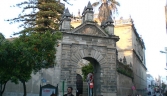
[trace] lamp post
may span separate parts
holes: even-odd
[[[165,47],[165,51],[159,51],[162,53],[166,54],[166,66],[167,68],[167,47]],[[166,69],[166,70],[167,70],[167,69]]]

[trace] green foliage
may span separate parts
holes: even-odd
[[[61,5],[58,1],[54,0],[38,0],[38,4],[37,4],[39,11],[37,12],[36,19],[36,24],[39,26],[35,28],[36,31],[41,32],[49,30],[51,31],[58,30],[59,26],[59,22],[61,18],[61,14],[63,14],[64,6]]]
[[[31,75],[32,71],[37,72],[42,68],[47,68],[54,65],[55,64],[54,60],[55,60],[56,49],[54,48],[56,47],[58,43],[58,39],[61,39],[61,34],[60,32],[52,33],[48,31],[47,32],[41,33],[36,32],[29,34],[25,35],[20,35],[20,37],[15,39],[12,41],[11,42],[7,41],[3,42],[1,47],[0,48],[0,79],[1,83],[4,83],[10,80],[13,82],[18,83],[18,81],[20,81],[25,84],[31,77]]]
[[[20,3],[15,6],[22,8],[23,8],[22,13],[16,18],[7,21],[10,21],[10,23],[21,22],[21,25],[18,27],[23,27],[24,29],[20,32],[14,34],[19,34],[20,36],[14,40],[13,40],[11,44],[12,46],[10,50],[13,50],[13,53],[11,54],[7,51],[6,54],[8,55],[4,55],[5,53],[1,57],[5,56],[10,58],[12,59],[8,61],[9,65],[9,66],[13,66],[12,69],[14,71],[12,74],[12,81],[15,82],[21,81],[23,83],[24,91],[24,96],[26,96],[26,87],[25,82],[27,82],[31,77],[31,75],[32,71],[37,72],[42,68],[47,68],[52,66],[56,63],[54,61],[56,57],[55,58],[56,51],[55,47],[56,47],[58,43],[58,39],[61,39],[61,33],[59,32],[54,32],[59,29],[59,24],[64,8],[64,7],[59,1],[55,0],[28,0]],[[2,50],[7,50],[6,47]],[[5,61],[9,58],[4,58]]]
[[[14,18],[6,21],[10,21],[10,23],[21,22],[21,25],[18,27],[22,27],[24,28],[23,31],[22,31],[18,33],[34,32],[44,32],[48,31],[52,32],[56,30],[58,30],[59,26],[59,22],[63,13],[64,7],[59,1],[53,0],[28,0],[15,5],[18,7],[23,8],[22,13],[16,18]],[[29,12],[31,13],[28,13]]]
[[[93,73],[93,66],[90,62],[88,65],[86,65],[83,67],[82,68],[83,79],[86,80],[86,78],[89,73]]]
[[[118,72],[133,79],[134,77],[133,76],[133,72],[128,66],[123,64],[124,63],[118,62],[118,66],[117,71]]]
[[[5,38],[1,32],[0,35],[0,46],[1,44]]]
[[[0,63],[1,61],[0,66],[0,81],[1,85],[0,88],[1,86],[0,94],[4,94],[2,93],[4,92],[6,83],[10,80],[13,80],[16,84],[17,82],[18,81],[14,81],[13,78],[13,73],[15,72],[15,68],[14,70],[15,66],[13,61],[13,57],[15,56],[14,52],[15,54],[15,49],[13,48],[13,44],[5,39],[4,37],[2,33],[0,37],[2,37],[3,37],[3,39],[1,38],[0,41],[1,39],[0,50]]]
[[[30,66],[30,75],[33,69],[36,73],[37,72],[42,68],[47,68],[54,65],[55,56],[56,52],[55,46],[57,46],[58,42],[57,40],[61,38],[61,33],[59,32],[53,34],[48,31],[44,33],[34,33],[27,35],[21,35],[20,38],[15,39],[14,42],[14,43],[17,48],[16,47],[19,56],[20,56],[19,60],[17,60],[17,64],[22,64],[22,62],[24,66],[22,67],[29,68]]]

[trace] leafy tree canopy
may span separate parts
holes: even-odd
[[[25,82],[27,82],[31,77],[31,75],[32,71],[37,72],[42,68],[47,68],[52,66],[56,63],[54,61],[56,57],[55,58],[56,50],[55,46],[56,47],[58,43],[58,39],[61,39],[61,34],[60,32],[52,33],[48,31],[43,33],[34,32],[30,34],[25,35],[20,35],[20,37],[18,38],[16,38],[12,41],[7,41],[7,40],[3,42],[1,47],[0,48],[0,81],[2,84],[6,84],[6,82],[10,80],[15,83],[19,83],[17,82],[20,81],[22,82],[24,86],[25,94],[26,94]]]
[[[8,20],[10,23],[21,22],[21,25],[18,27],[22,27],[24,29],[20,32],[14,34],[20,34],[19,38],[14,39],[11,45],[13,46],[9,49],[13,50],[13,52],[10,56],[10,52],[5,52],[7,53],[6,57],[12,57],[12,59],[8,61],[9,66],[14,66],[13,68],[14,72],[12,73],[13,79],[10,79],[16,82],[20,80],[23,84],[24,92],[24,96],[26,96],[26,87],[25,82],[27,82],[31,77],[31,75],[32,71],[37,72],[42,68],[47,68],[54,65],[55,61],[56,47],[58,43],[58,39],[61,39],[61,33],[59,32],[55,32],[57,31],[59,27],[59,23],[61,18],[61,14],[63,13],[64,7],[59,1],[55,0],[27,0],[15,5],[23,9],[21,14],[19,14],[17,18],[15,18]],[[6,48],[3,49],[6,50]],[[6,55],[1,55],[4,56]],[[4,59],[5,60],[8,58]]]
[[[0,94],[4,94],[3,93],[5,89],[6,83],[10,80],[11,80],[16,83],[17,83],[17,81],[13,79],[13,73],[15,72],[15,68],[14,70],[15,66],[13,60],[15,49],[13,48],[13,44],[4,38],[3,34],[1,34],[0,37],[1,42],[0,43],[0,63],[1,61],[0,66],[0,82],[1,84],[0,88],[1,86]]]
[[[64,5],[59,2],[60,1],[52,0],[28,0],[15,5],[18,7],[23,8],[22,13],[17,16],[19,17],[7,20],[8,21],[11,23],[20,22],[21,22],[21,25],[18,27],[23,27],[24,29],[23,33],[30,32],[45,32],[49,30],[51,32],[58,30],[59,26],[59,22],[61,18],[61,14],[62,14],[64,9]]]
[[[90,62],[89,64],[82,67],[82,69],[83,79],[86,80],[86,78],[89,73],[93,73],[93,66]]]

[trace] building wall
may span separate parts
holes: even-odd
[[[117,36],[119,36],[120,40],[116,43],[117,45],[117,50],[120,51],[118,50],[123,50],[132,49],[132,35],[131,26],[118,25],[120,26],[115,26],[114,30],[114,34]]]
[[[138,93],[145,94],[147,86],[146,70],[145,57],[145,50],[143,45],[144,45],[141,41],[142,39],[138,34],[136,31],[135,26],[134,28],[133,22],[131,18],[127,19],[116,20],[115,23],[114,33],[117,37],[118,35],[120,39],[116,44],[117,44],[118,55],[118,59],[122,58],[122,60],[125,55],[127,63],[128,64],[132,63],[132,68],[134,72],[134,84],[137,89]],[[80,24],[78,23],[72,23],[72,25],[77,26]],[[96,18],[95,19],[97,22]],[[98,24],[100,24],[99,22]]]
[[[139,92],[143,94],[146,92],[147,84],[146,71],[144,67],[143,69],[143,66],[136,56],[135,52],[133,55],[134,59],[133,65],[134,79],[134,83],[137,90]]]
[[[117,96],[127,96],[133,94],[133,92],[132,88],[133,84],[132,79],[124,75],[117,72]]]
[[[76,28],[78,26],[81,24],[81,21],[76,20],[72,22],[71,23],[72,27]]]
[[[133,61],[133,69],[135,76],[134,74],[135,78],[134,81],[136,85],[136,89],[143,94],[146,92],[147,86],[147,80],[146,73],[147,69],[146,71],[145,60],[145,49],[143,45],[142,44],[143,40],[142,42],[142,39],[138,34],[135,29],[132,29],[133,37],[133,50],[134,48],[133,56],[134,60]]]
[[[143,39],[141,39],[136,31],[137,30],[133,27],[133,23],[127,20],[119,20],[115,23],[119,25],[115,25],[114,34],[120,37],[120,40],[117,42],[118,58],[123,58],[125,55],[127,63],[128,64],[132,63],[132,67],[134,74],[134,86],[136,87],[137,91],[137,93],[141,94],[145,94],[146,92],[147,84],[146,75],[145,58],[145,51],[143,43],[140,41]],[[119,23],[119,24],[117,23],[118,21]]]
[[[137,34],[139,33],[135,32],[137,31],[132,28],[131,32],[132,30],[132,46],[134,50],[139,57],[139,58],[141,61],[141,63],[145,65],[145,49],[143,45],[142,44],[143,40],[142,42],[142,37]]]
[[[118,53],[118,59],[121,59],[119,58],[123,59],[125,55],[126,59],[128,65],[129,64],[131,63],[131,65],[133,61],[133,57],[132,54],[133,56],[133,51],[129,50],[124,50],[126,51],[123,50],[119,50]]]

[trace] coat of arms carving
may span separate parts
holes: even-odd
[[[101,30],[95,26],[91,25],[87,25],[82,27],[78,30],[77,29],[75,33],[80,34],[88,35],[97,36],[106,36],[106,33],[102,32],[102,30]]]

